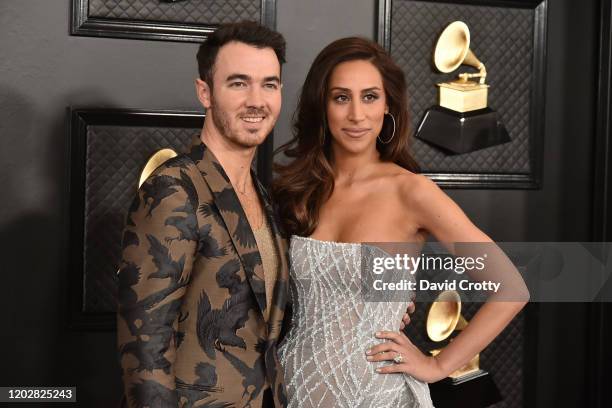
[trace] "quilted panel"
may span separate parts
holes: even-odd
[[[489,107],[497,111],[510,134],[511,142],[466,154],[448,155],[415,138],[413,146],[415,156],[425,172],[492,173],[530,174],[531,170],[529,158],[530,154],[529,137],[530,85],[533,53],[534,9],[509,8],[403,0],[392,0],[390,51],[394,59],[405,72],[408,83],[410,109],[414,127],[418,124],[427,108],[438,103],[438,90],[435,84],[453,79],[459,72],[474,71],[470,67],[462,66],[452,74],[440,74],[433,66],[432,57],[435,44],[440,33],[451,21],[460,20],[467,24],[471,33],[471,48],[475,54],[487,67],[489,90]]]
[[[162,2],[158,0],[89,0],[88,17],[108,19],[135,20],[197,24],[218,24],[246,19],[259,21],[261,13],[261,2],[250,0],[194,0],[171,3]]]
[[[504,400],[491,406],[497,408],[520,408],[524,407],[523,398],[523,368],[524,346],[524,314],[522,313],[517,316],[495,340],[481,353],[481,367],[489,372],[492,376]],[[465,311],[464,315],[469,319],[474,315],[480,305],[474,303],[465,305]]]
[[[197,133],[199,129],[146,127],[108,126],[89,126],[87,134],[84,243],[83,253],[84,261],[84,311],[94,313],[116,311],[116,277],[121,251],[121,235],[127,210],[135,193],[141,169],[152,154],[161,148],[170,147],[177,151],[184,151],[190,144],[192,136]]]
[[[490,373],[502,396],[503,400],[491,407],[500,408],[518,408],[523,407],[523,369],[524,343],[524,313],[521,312],[508,326],[480,355],[480,367]],[[441,348],[440,344],[433,343],[426,335],[426,318],[430,303],[417,303],[415,312],[408,327],[407,332],[411,340],[425,353],[435,348]],[[469,322],[481,304],[472,303],[462,303],[462,313]]]

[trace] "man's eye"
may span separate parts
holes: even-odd
[[[238,82],[234,82],[230,83],[230,87],[237,88],[246,87],[246,83],[244,82],[240,82],[240,81]]]
[[[275,83],[267,83],[263,86],[267,89],[274,90],[278,89],[278,85]]]

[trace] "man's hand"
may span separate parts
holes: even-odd
[[[403,315],[402,320],[400,324],[400,331],[403,331],[406,326],[410,323],[410,314],[414,313],[415,309],[415,305],[414,302],[410,302],[407,307],[406,313]]]

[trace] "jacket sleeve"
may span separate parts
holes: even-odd
[[[117,329],[120,360],[126,398],[130,407],[178,407],[178,397],[175,387],[174,364],[176,353],[176,335],[181,304],[190,277],[197,245],[197,224],[194,205],[193,189],[185,188],[184,173],[178,175],[170,169],[165,169],[149,178],[139,190],[129,210],[123,235],[121,268],[119,274]]]

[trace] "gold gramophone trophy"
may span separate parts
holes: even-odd
[[[434,342],[438,343],[443,341],[450,337],[453,332],[463,330],[468,324],[466,320],[461,314],[461,300],[459,294],[455,291],[449,290],[441,293],[432,304],[429,310],[426,323],[426,330],[429,338]],[[456,381],[485,372],[479,369],[479,353],[464,366],[449,375],[450,378]],[[433,356],[437,355],[441,349],[435,349],[430,351]]]
[[[138,187],[139,189],[149,176],[162,164],[166,161],[178,155],[173,149],[168,148],[164,148],[159,150],[152,155],[147,161],[140,174],[137,188]],[[119,268],[116,273],[119,274],[120,272]]]
[[[141,172],[139,180],[138,187],[141,187],[148,177],[162,164],[166,161],[177,156],[177,153],[173,149],[167,148],[163,148],[154,153],[147,161]]]
[[[417,130],[416,137],[440,148],[451,154],[466,153],[511,141],[507,131],[499,120],[497,112],[488,107],[487,102],[489,85],[485,84],[487,73],[485,66],[470,49],[470,33],[466,23],[459,21],[455,21],[447,26],[441,34],[436,45],[433,58],[435,67],[441,72],[448,73],[455,71],[462,65],[472,66],[479,71],[474,73],[460,73],[456,80],[436,84],[439,88],[439,104],[428,109]]]
[[[450,407],[458,408],[467,407],[473,408],[484,407],[497,402],[502,399],[498,389],[488,372],[479,368],[480,359],[478,353],[464,366],[452,373],[444,380],[430,384],[431,395],[435,406],[439,408]],[[426,330],[429,338],[436,343],[440,343],[448,339],[452,341],[450,337],[453,333],[464,329],[469,324],[461,313],[461,297],[455,290],[448,290],[440,293],[430,307],[427,317]],[[437,355],[442,349],[437,348],[430,351],[433,356]]]

